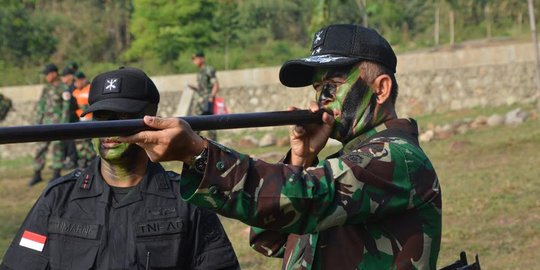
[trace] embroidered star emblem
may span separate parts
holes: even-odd
[[[111,90],[116,89],[116,85],[115,84],[117,81],[117,79],[107,79],[106,82],[108,85],[104,88],[108,91],[113,91]]]
[[[321,37],[322,31],[318,31],[320,32],[316,33],[316,37],[314,43],[315,43],[321,40]]]

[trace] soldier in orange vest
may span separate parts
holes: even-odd
[[[75,80],[74,84],[75,88],[72,94],[76,101],[78,106],[76,110],[76,114],[79,118],[80,121],[88,121],[92,119],[92,113],[88,114],[83,117],[80,116],[85,109],[89,106],[88,101],[89,92],[90,88],[90,83],[87,79],[84,73],[80,71],[77,71],[74,76],[75,76]]]

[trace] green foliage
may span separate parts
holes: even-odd
[[[170,62],[175,60],[183,53],[192,51],[196,48],[209,46],[212,42],[212,33],[213,31],[211,21],[215,6],[214,1],[204,0],[181,0],[172,2],[164,0],[134,0],[134,11],[131,23],[130,31],[134,37],[134,41],[125,55],[126,59],[131,60],[135,60],[147,57],[157,57],[163,62]]]
[[[13,1],[9,1],[5,3],[0,10],[0,59],[17,67],[23,66],[27,63],[34,63],[42,61],[47,58],[54,50],[57,42],[56,38],[47,34],[51,30],[51,26],[45,21],[32,17],[26,9],[25,10],[20,2]]]
[[[129,65],[142,67],[152,75],[189,72],[195,71],[190,59],[192,52],[197,49],[204,50],[212,65],[219,69],[231,69],[278,65],[289,58],[307,55],[314,32],[326,25],[336,23],[354,23],[367,25],[381,32],[390,42],[398,53],[418,48],[433,46],[453,46],[455,42],[462,42],[475,39],[530,38],[527,3],[521,0],[377,0],[179,0],[174,1],[160,0],[78,0],[46,1],[24,0],[18,1],[0,0],[0,71],[4,74],[0,85],[35,83],[39,82],[39,76],[27,75],[48,62],[55,62],[61,67],[70,59],[86,65],[85,70],[97,71],[106,66]],[[540,10],[540,3],[536,4],[536,14]],[[435,38],[435,28],[439,32]]]

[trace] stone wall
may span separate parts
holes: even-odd
[[[400,88],[397,109],[400,116],[412,116],[435,112],[441,112],[481,106],[492,106],[530,101],[537,96],[534,85],[534,52],[530,43],[502,44],[496,46],[476,47],[466,47],[444,51],[431,51],[402,54],[398,55],[398,67],[396,75]],[[232,113],[256,112],[284,110],[293,105],[300,107],[307,105],[314,96],[313,90],[309,87],[294,89],[281,86],[278,79],[279,67],[270,67],[245,70],[217,71],[221,87],[219,95],[225,98],[227,105]],[[2,87],[0,92],[13,100],[16,111],[11,111],[5,121],[0,122],[0,126],[27,125],[31,124],[35,103],[39,97],[41,85]],[[159,116],[180,116],[186,108],[179,108],[182,92],[188,83],[195,83],[195,74],[184,74],[180,75],[158,76],[152,78],[160,91],[161,97]],[[11,145],[0,145],[0,158],[32,154],[32,143]]]

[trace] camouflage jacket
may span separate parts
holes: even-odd
[[[250,240],[253,248],[267,256],[284,257],[282,269],[435,269],[440,246],[441,230],[441,194],[438,179],[431,163],[420,147],[417,139],[418,129],[415,121],[411,119],[398,119],[389,121],[346,144],[341,151],[307,169],[282,163],[270,164],[233,151],[216,144],[210,144],[207,167],[203,177],[185,166],[183,173],[181,196],[190,202],[213,210],[225,216],[231,217],[253,226]]]
[[[208,65],[206,65],[200,69],[197,75],[197,80],[199,91],[196,93],[206,101],[207,100],[211,94],[213,85],[217,81],[216,72],[214,68]]]
[[[69,121],[70,111],[71,94],[68,90],[68,87],[63,83],[57,80],[56,85],[48,83],[44,86],[39,100],[37,104],[35,119],[35,124],[50,124],[65,123]]]

